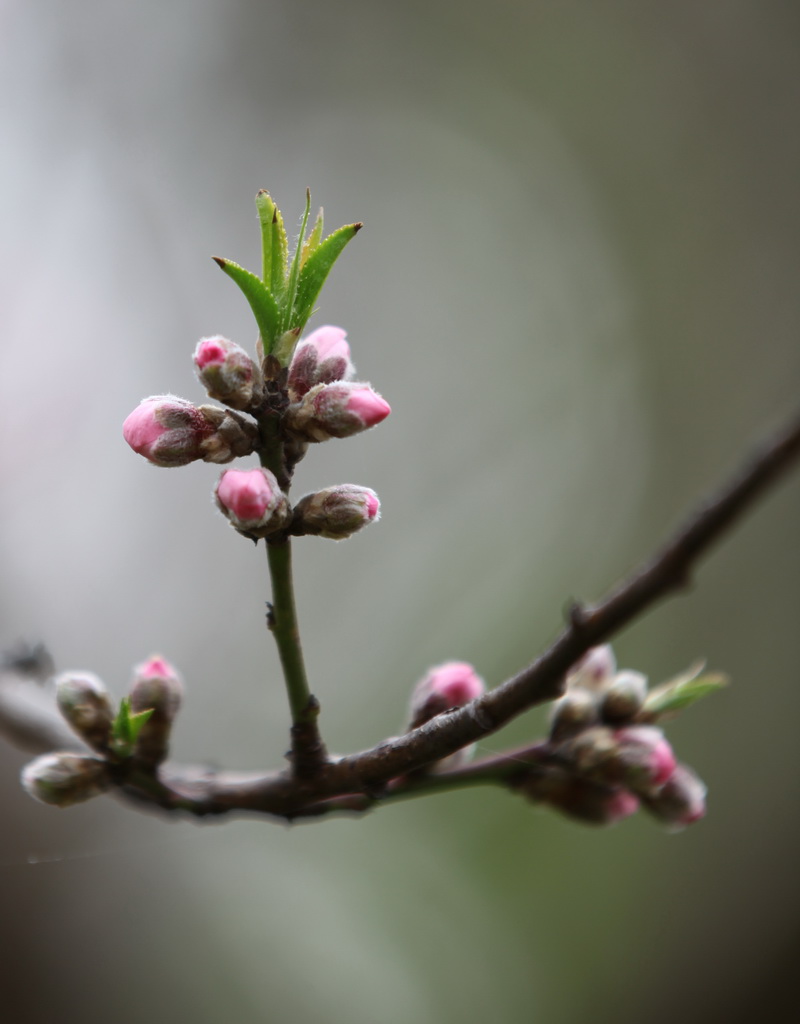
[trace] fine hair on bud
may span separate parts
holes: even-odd
[[[315,535],[335,540],[345,540],[363,527],[380,519],[380,502],[375,492],[368,488],[350,484],[344,484],[327,488],[302,498],[295,507],[292,519],[291,532],[296,535]]]
[[[670,777],[659,790],[645,799],[645,805],[648,811],[672,831],[679,831],[704,817],[706,812],[706,785],[692,769],[683,764],[678,764]]]
[[[55,679],[57,704],[62,715],[70,726],[87,745],[101,753],[108,753],[114,716],[114,712],[109,694],[101,680],[96,675],[86,672],[64,672]]]
[[[604,692],[601,705],[601,715],[604,721],[611,723],[623,723],[632,721],[643,708],[647,695],[647,677],[638,671],[624,670],[615,675]]]
[[[346,330],[329,324],[318,328],[299,342],[294,352],[289,368],[287,383],[290,395],[294,401],[301,399],[311,388],[317,385],[349,380],[355,372],[350,357],[350,350],[346,338]]]
[[[179,467],[200,460],[216,463],[224,463],[253,452],[258,441],[257,427],[236,413],[212,406],[196,406],[185,400],[172,395],[159,395],[144,399],[123,423],[123,436],[131,448],[155,465],[167,468]]]
[[[345,438],[350,437],[378,424],[388,416],[391,411],[389,404],[366,383],[341,381],[329,384],[319,384],[307,392],[301,401],[289,406],[285,415],[284,426],[290,432],[307,441],[321,442],[334,438]]]
[[[65,752],[45,754],[24,767],[21,774],[22,785],[30,795],[41,802],[62,808],[85,801],[106,791],[111,784],[108,767],[104,761],[98,758]]]
[[[197,375],[210,397],[238,410],[248,410],[262,399],[263,387],[260,370],[254,361],[243,348],[221,335],[201,339],[196,346],[193,358]]]
[[[153,656],[134,670],[134,679],[130,693],[130,709],[134,713],[150,710],[151,715],[141,728],[137,738],[134,754],[139,763],[155,768],[166,759],[169,749],[169,741],[173,722],[180,707],[183,694],[183,685],[175,669],[160,656]]]
[[[611,645],[606,644],[591,648],[570,670],[567,674],[566,681],[568,689],[575,686],[591,689],[602,689],[610,683],[616,671],[616,660]]]
[[[551,718],[550,737],[552,741],[558,742],[576,734],[596,724],[599,719],[598,709],[599,705],[597,694],[582,687],[571,687],[564,696],[554,704]]]
[[[260,467],[250,470],[227,470],[222,473],[214,491],[217,506],[236,530],[252,538],[266,537],[285,527],[290,519],[289,504],[274,475],[266,468]]]

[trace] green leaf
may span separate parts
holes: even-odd
[[[247,299],[255,316],[266,356],[270,353],[278,330],[280,317],[277,304],[264,283],[254,274],[232,261],[216,257],[212,257],[224,272],[235,281]]]
[[[262,243],[262,281],[271,288],[273,235],[273,221],[275,214],[276,206],[268,192],[262,189],[257,193],[256,204],[260,223]]]
[[[285,290],[288,271],[288,242],[282,215],[278,208],[274,207],[272,226],[271,264],[270,280],[264,282],[277,303],[280,304]]]
[[[301,269],[305,264],[309,256],[319,245],[322,237],[323,225],[323,209],[320,208],[311,232],[303,246],[300,259],[300,265]]]
[[[306,188],[306,202],[297,243],[291,265],[285,297],[283,323],[284,329],[290,325],[296,297],[301,254],[304,244],[305,235],[310,209],[310,190]]]
[[[137,739],[142,729],[153,713],[153,709],[149,709],[133,714],[130,709],[130,697],[124,697],[121,702],[119,710],[112,725],[111,740],[111,748],[118,757],[129,757],[132,753]]]
[[[289,328],[303,327],[313,311],[314,304],[325,281],[333,265],[345,246],[363,226],[360,222],[342,227],[327,237],[308,257],[300,273],[293,312],[288,324]]]
[[[687,672],[649,692],[642,712],[648,717],[654,717],[682,710],[695,702],[727,685],[728,681],[727,677],[720,673],[711,673],[701,674],[704,664],[700,663],[691,667]]]

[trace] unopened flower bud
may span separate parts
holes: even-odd
[[[601,707],[601,713],[603,720],[612,723],[621,723],[632,720],[643,707],[647,694],[647,678],[641,673],[629,670],[625,670],[616,674],[603,695]]]
[[[158,765],[167,758],[172,724],[180,707],[183,693],[183,685],[175,669],[165,660],[158,656],[154,656],[134,669],[134,680],[130,693],[130,711],[135,714],[149,709],[153,712],[141,728],[136,741],[134,756],[141,762],[151,767]]]
[[[697,821],[705,816],[707,787],[692,769],[685,765],[679,764],[664,785],[652,796],[646,799],[646,808],[664,824],[677,831]]]
[[[215,496],[219,508],[237,530],[251,537],[266,537],[286,525],[289,515],[288,500],[281,490],[274,475],[267,469],[261,467],[253,470],[228,470],[223,472],[215,488]]]
[[[530,784],[523,785],[522,790],[533,802],[543,802],[554,809],[585,824],[604,826],[615,824],[634,814],[639,806],[639,800],[634,794],[622,788],[612,787],[566,773],[550,773],[543,777],[533,776]]]
[[[110,781],[107,765],[101,759],[70,753],[50,753],[42,756],[25,766],[21,774],[22,785],[31,796],[44,803],[60,807],[66,807],[89,799],[109,789]]]
[[[60,675],[56,680],[56,699],[60,711],[73,730],[92,748],[102,753],[108,752],[114,713],[109,695],[101,680],[93,673],[68,672]]]
[[[299,535],[309,534],[337,540],[345,539],[370,523],[378,520],[380,516],[380,504],[377,496],[372,489],[350,484],[344,484],[322,490],[304,497],[295,506],[292,522],[292,533]]]
[[[568,673],[566,679],[567,687],[579,686],[589,689],[602,689],[611,681],[616,669],[616,660],[611,645],[602,645],[590,649],[572,668]]]
[[[558,741],[574,735],[596,724],[598,720],[598,701],[595,693],[582,687],[571,687],[565,695],[553,705],[550,734],[551,740]]]
[[[254,361],[242,347],[221,336],[202,338],[195,349],[194,362],[198,376],[210,396],[235,409],[248,410],[260,398],[261,386],[260,372]]]
[[[468,663],[456,662],[448,662],[431,669],[416,685],[412,694],[410,708],[411,728],[416,728],[436,715],[453,708],[462,706],[485,693],[485,683],[477,674],[473,666]]]
[[[207,406],[196,407],[189,402],[171,395],[145,398],[123,423],[123,436],[129,445],[155,465],[166,467],[178,467],[199,460],[223,464],[237,456],[249,455],[257,445],[258,435],[256,426],[233,413],[217,407]]]
[[[315,330],[298,344],[289,367],[288,386],[290,393],[295,400],[302,398],[311,388],[317,385],[347,380],[354,374],[354,368],[350,359],[350,351],[345,330],[327,324]]]
[[[637,793],[653,791],[666,783],[676,769],[676,761],[671,746],[659,729],[649,726],[632,726],[617,730],[614,734],[618,747],[615,757],[615,766],[621,773],[621,780]]]
[[[391,410],[387,402],[366,383],[340,381],[329,384],[319,384],[308,391],[301,401],[288,407],[284,423],[289,431],[308,441],[320,442],[333,438],[347,438],[379,423],[388,416]]]

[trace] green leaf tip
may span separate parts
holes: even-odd
[[[218,265],[239,287],[250,305],[257,322],[265,356],[271,352],[279,327],[280,315],[277,303],[262,280],[233,261],[218,257],[211,257]]]
[[[358,232],[363,225],[359,222],[354,224],[344,226],[335,231],[319,244],[308,256],[300,272],[297,288],[297,294],[289,326],[304,326],[313,311],[314,304],[330,271],[346,245]]]
[[[704,663],[701,662],[693,666],[683,674],[653,689],[648,695],[644,705],[643,712],[649,719],[680,711],[708,695],[717,691],[729,683],[728,677],[721,673],[703,673]]]
[[[112,724],[111,737],[111,746],[114,753],[121,757],[130,757],[138,737],[142,729],[153,713],[153,709],[148,709],[135,713],[131,713],[130,697],[125,697],[121,701],[119,710]]]

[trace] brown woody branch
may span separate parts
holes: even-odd
[[[560,696],[566,671],[592,647],[606,641],[659,600],[688,585],[697,562],[752,504],[785,474],[800,455],[800,413],[777,434],[759,447],[735,475],[691,515],[656,553],[595,607],[572,606],[566,628],[540,657],[509,680],[464,707],[443,714],[400,737],[388,739],[368,750],[331,761],[312,778],[298,778],[288,771],[272,773],[213,773],[204,770],[166,766],[157,776],[131,775],[121,785],[121,794],[137,803],[197,816],[248,812],[275,816],[288,820],[319,817],[331,813],[360,813],[379,803],[424,793],[486,783],[513,784],[514,772],[535,771],[542,758],[541,745],[478,761],[459,769],[426,775],[418,770],[496,731],[524,711]]]

